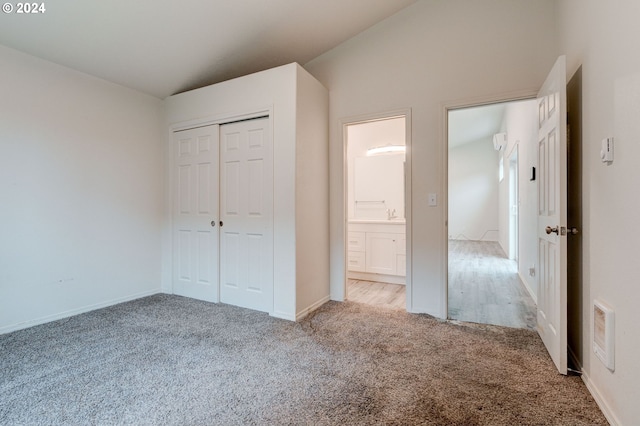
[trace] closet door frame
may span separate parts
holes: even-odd
[[[256,108],[242,112],[216,115],[190,120],[170,124],[168,134],[169,148],[165,155],[165,163],[169,168],[169,182],[166,182],[167,186],[167,190],[168,200],[165,204],[165,216],[169,218],[170,225],[165,235],[168,242],[168,248],[165,252],[169,257],[164,263],[169,270],[163,270],[163,277],[169,277],[169,283],[163,285],[163,288],[174,294],[173,278],[174,258],[173,260],[174,252],[173,247],[175,243],[173,233],[175,222],[174,211],[173,207],[176,195],[174,189],[175,182],[178,178],[176,171],[176,160],[173,154],[173,136],[175,132],[213,125],[222,125],[240,121],[249,120],[259,118],[268,117],[272,143],[275,143],[274,132],[275,131],[273,106],[269,106],[261,108]],[[220,303],[220,277],[218,272],[217,282],[215,296],[211,301],[215,303]],[[273,300],[268,314],[272,315],[274,310]],[[218,247],[220,247],[220,238],[218,238]]]

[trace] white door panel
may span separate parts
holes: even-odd
[[[223,224],[221,228],[220,278],[220,298],[222,302],[257,310],[269,312],[273,309],[273,162],[272,145],[268,117],[235,123],[227,124],[220,127],[221,156],[221,220]]]
[[[173,290],[175,294],[214,302],[218,302],[218,240],[219,236],[218,217],[218,199],[217,195],[219,158],[218,153],[219,126],[213,125],[174,133],[174,163],[176,172],[174,182],[173,235]]]
[[[538,254],[540,266],[538,289],[538,331],[549,353],[560,373],[567,374],[567,247],[566,234],[567,204],[566,130],[566,60],[564,56],[558,59],[538,95],[538,120],[539,124],[538,143],[538,166],[540,170],[538,184]]]

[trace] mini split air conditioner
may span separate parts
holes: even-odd
[[[498,151],[502,150],[506,145],[507,139],[507,134],[505,133],[496,133],[498,134],[494,134],[493,139],[494,148],[497,152]]]

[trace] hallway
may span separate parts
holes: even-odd
[[[536,330],[536,305],[518,276],[516,262],[507,258],[497,242],[479,241],[449,240],[449,318],[455,320]]]

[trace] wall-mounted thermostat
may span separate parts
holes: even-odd
[[[602,140],[602,145],[600,154],[602,162],[607,163],[612,163],[614,158],[613,147],[613,137],[609,137],[611,138],[606,138]]]

